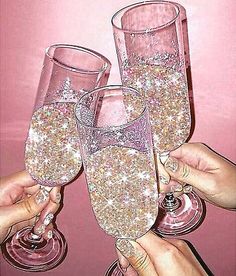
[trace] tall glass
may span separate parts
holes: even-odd
[[[146,233],[152,226],[156,219],[158,210],[158,193],[150,123],[145,103],[142,97],[136,90],[122,86],[109,86],[96,89],[84,95],[79,101],[76,107],[76,114],[80,136],[80,142],[81,154],[85,171],[90,198],[94,214],[99,225],[106,233],[116,238],[126,238],[135,239],[140,237]]]
[[[41,189],[46,193],[50,192],[51,188],[55,186],[61,186],[71,181],[78,173],[82,164],[79,148],[79,141],[74,110],[76,103],[83,94],[99,86],[106,84],[109,74],[111,65],[107,58],[92,50],[77,46],[64,44],[53,45],[46,49],[45,57],[37,94],[34,111],[31,122],[25,148],[25,161],[26,169],[37,183],[41,185]],[[3,247],[4,256],[7,261],[18,269],[29,271],[45,271],[51,269],[60,263],[64,257],[66,250],[66,243],[60,232],[53,228],[52,238],[47,240],[30,228],[23,229],[7,240]]]
[[[179,6],[172,2],[162,1],[145,1],[128,6],[120,10],[113,16],[112,21],[115,42],[122,82],[125,85],[136,88],[145,98],[147,103],[152,130],[153,140],[156,157],[161,159],[163,163],[168,158],[169,152],[177,148],[187,140],[190,134],[191,124],[191,116],[185,65],[183,37]],[[202,215],[202,204],[200,199],[194,192],[174,198],[171,187],[165,196],[160,195],[160,216],[158,216],[163,218],[153,227],[160,233],[166,235],[174,235],[183,234],[190,231],[197,226]]]

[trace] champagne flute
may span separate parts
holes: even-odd
[[[94,214],[99,225],[106,233],[116,238],[127,239],[125,238],[135,239],[145,234],[152,226],[156,219],[158,211],[158,193],[155,166],[151,132],[147,110],[143,98],[136,90],[122,86],[106,86],[94,90],[81,97],[76,107],[76,114],[80,139],[81,154],[84,166],[90,198]]]
[[[128,6],[118,11],[112,18],[113,30],[121,76],[123,85],[131,86],[139,90],[146,100],[149,112],[156,158],[160,158],[163,162],[168,158],[169,152],[177,148],[187,140],[190,134],[191,124],[191,117],[184,56],[184,47],[179,6],[173,2],[161,1],[145,1]],[[164,235],[180,235],[195,229],[201,220],[203,212],[203,207],[200,198],[193,192],[174,198],[172,189],[171,188],[165,196],[160,195],[160,215],[156,224],[153,226],[156,231]]]
[[[111,65],[107,58],[92,50],[79,46],[64,44],[56,44],[46,48],[45,58],[40,80],[33,114],[25,147],[25,161],[26,169],[30,174],[42,187],[43,194],[47,194],[51,189],[51,187],[64,185],[72,180],[78,173],[82,165],[78,142],[79,142],[78,134],[74,112],[75,105],[82,94],[99,86],[106,84],[109,74]],[[43,239],[41,235],[35,234],[29,227],[23,229],[5,242],[3,252],[6,260],[15,267],[22,270],[31,271],[45,271],[51,269],[60,263],[63,259],[66,252],[66,242],[60,233],[54,228],[52,238],[48,240]]]

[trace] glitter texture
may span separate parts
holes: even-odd
[[[126,257],[136,256],[138,252],[137,251],[134,247],[129,240],[122,239],[118,239],[116,242],[116,246],[121,253],[122,251],[122,254]]]
[[[44,202],[48,199],[49,195],[49,192],[45,189],[42,187],[36,196],[35,200],[36,202],[36,204],[40,204]]]
[[[50,103],[63,102],[69,102],[76,103],[82,94],[86,92],[82,89],[78,91],[74,90],[72,86],[72,82],[70,78],[68,77],[64,78],[66,79],[60,81],[57,85],[58,88],[54,91],[50,89],[50,93],[47,93],[45,99],[42,101],[45,103],[52,104]]]
[[[72,180],[78,173],[81,167],[82,163],[79,148],[79,140],[74,113],[74,103],[54,103],[42,107],[35,111],[32,118],[28,137],[26,141],[25,152],[25,161],[26,169],[30,174],[39,184],[47,186],[56,186],[65,184]]]
[[[157,202],[158,196],[156,179],[154,163],[150,162],[150,157],[146,154],[137,150],[129,148],[116,146],[108,146],[94,153],[87,159],[85,167],[89,192],[91,201],[96,218],[101,228],[111,235],[118,238],[128,238],[135,239],[145,234],[151,227],[154,223],[157,216],[158,206]]]
[[[153,140],[155,149],[159,152],[164,152],[172,150],[184,143],[188,137],[190,132],[191,120],[190,110],[187,86],[185,76],[181,73],[171,68],[165,66],[150,64],[146,64],[142,63],[130,66],[126,61],[123,65],[122,81],[124,85],[133,87],[139,90],[146,99],[148,107],[151,126],[152,126]],[[137,110],[139,107],[139,103],[137,103]]]

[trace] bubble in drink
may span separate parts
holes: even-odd
[[[65,184],[69,182],[77,175],[80,170],[82,163],[79,147],[79,139],[74,112],[75,104],[73,103],[54,103],[43,106],[37,110],[33,114],[25,147],[25,162],[26,168],[32,178],[36,180],[38,184],[46,186],[57,186]]]
[[[156,219],[158,211],[158,206],[157,202],[158,196],[157,186],[154,163],[151,158],[145,153],[131,148],[115,146],[108,146],[92,154],[87,160],[85,166],[87,180],[90,197],[94,213],[100,226],[107,233],[117,238],[128,238],[135,239],[145,234],[152,226]]]
[[[125,65],[122,78],[124,84],[128,86],[132,86],[140,91],[146,99],[149,112],[150,121],[152,128],[154,147],[159,152],[164,152],[172,150],[184,143],[189,136],[191,124],[191,118],[189,100],[186,80],[183,74],[171,68],[159,65],[149,64],[138,64],[131,66]]]

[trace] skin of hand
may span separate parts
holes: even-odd
[[[220,207],[231,209],[236,208],[236,166],[232,163],[216,153],[203,144],[199,143],[187,143],[170,153],[170,157],[165,161],[164,166],[166,170],[173,180],[190,184],[198,195],[205,200]]]
[[[60,200],[61,196],[60,191],[60,187],[54,187],[49,193],[44,189],[40,189],[40,188],[26,171],[21,171],[8,176],[2,177],[0,180],[0,244],[7,238],[26,226],[33,226],[35,223],[34,234],[43,235],[44,238],[50,238],[52,233],[51,230],[53,227],[51,222],[55,213],[58,209],[60,205]]]
[[[198,261],[187,244],[187,243],[181,240],[173,239],[164,239],[157,236],[152,232],[150,231],[143,236],[135,241],[126,239],[117,239],[116,244],[120,266],[124,275],[127,276],[171,276],[175,275],[188,276],[202,276],[207,274]]]

